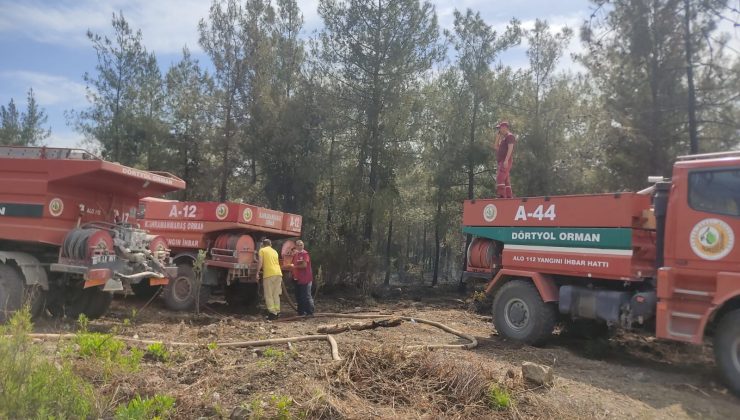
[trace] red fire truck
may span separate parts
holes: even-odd
[[[33,315],[38,315],[46,307],[54,314],[75,318],[81,313],[93,318],[103,315],[109,307],[113,291],[123,289],[124,284],[135,284],[145,279],[151,284],[168,284],[168,276],[177,273],[171,265],[166,241],[163,237],[149,234],[134,224],[139,198],[150,195],[160,195],[185,188],[185,182],[169,173],[144,171],[102,160],[83,150],[60,148],[0,147],[0,323],[25,302],[30,304]]]
[[[479,277],[488,280],[485,291],[493,297],[493,314],[495,329],[503,336],[535,345],[544,343],[550,335],[559,316],[628,328],[643,327],[653,329],[658,338],[701,344],[708,335],[712,337],[717,364],[726,382],[734,392],[740,393],[740,246],[736,246],[735,232],[740,232],[740,152],[682,156],[674,166],[671,180],[660,180],[642,192],[526,198],[469,200],[464,203],[463,231],[474,236],[467,253],[466,277]]]
[[[169,309],[182,310],[194,308],[197,300],[201,305],[205,305],[213,291],[223,292],[225,298],[230,305],[243,305],[251,303],[257,293],[256,252],[259,246],[255,243],[264,237],[276,241],[285,262],[295,246],[291,238],[300,236],[302,221],[301,216],[247,204],[231,202],[185,202],[147,198],[140,201],[140,225],[151,232],[165,236],[179,273],[163,290],[164,299]],[[206,251],[202,277],[195,276],[194,265],[200,249]],[[144,282],[133,286],[135,294],[144,296],[151,295],[155,290]]]

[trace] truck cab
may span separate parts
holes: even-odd
[[[727,328],[717,328],[723,319],[728,322],[725,316],[740,309],[740,248],[736,242],[735,234],[740,231],[740,151],[718,154],[696,155],[680,158],[675,165],[668,195],[665,222],[663,265],[658,272],[657,291],[658,301],[656,317],[656,333],[657,337],[700,344],[703,340],[706,332],[713,333],[720,341]],[[740,364],[740,337],[734,345],[734,363]],[[734,315],[739,322],[740,316]]]

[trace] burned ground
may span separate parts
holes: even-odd
[[[227,305],[214,302],[200,314],[169,312],[158,299],[142,309],[147,302],[130,297],[117,297],[109,314],[88,324],[91,331],[113,332],[124,337],[201,344],[197,346],[167,346],[167,361],[145,356],[138,370],[104,375],[86,358],[75,359],[75,371],[93,383],[97,391],[111,406],[138,396],[167,395],[176,398],[174,418],[436,418],[732,418],[740,407],[740,401],[718,383],[710,345],[694,346],[656,340],[648,335],[620,334],[607,339],[581,340],[556,335],[545,348],[526,347],[498,338],[491,326],[490,317],[469,311],[469,302],[449,290],[425,289],[386,295],[381,301],[356,299],[346,296],[318,297],[317,311],[400,315],[437,321],[476,337],[479,344],[475,349],[401,350],[410,345],[464,343],[463,339],[422,323],[407,321],[396,327],[334,334],[342,360],[333,361],[327,341],[301,342],[258,348],[222,348],[216,343],[289,337],[315,334],[319,326],[345,320],[326,317],[267,322],[260,315],[229,313]],[[553,367],[557,379],[552,387],[536,386],[522,380],[518,367],[525,361]],[[70,332],[78,328],[74,322],[44,319],[36,322],[35,331],[42,333]],[[44,340],[51,356],[60,344]],[[496,395],[505,395],[511,402],[497,403]],[[127,346],[146,347],[130,341]]]

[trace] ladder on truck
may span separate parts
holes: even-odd
[[[73,160],[102,160],[102,159],[83,149],[71,148],[39,147],[7,146],[0,146],[0,158],[21,159],[50,159]]]

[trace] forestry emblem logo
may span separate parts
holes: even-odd
[[[216,217],[220,220],[224,220],[228,215],[229,210],[227,205],[223,203],[222,203],[217,206],[216,211]]]
[[[48,207],[49,211],[52,216],[57,217],[61,215],[64,209],[64,205],[62,200],[58,198],[54,198],[49,202],[49,206]]]
[[[243,217],[244,221],[249,222],[252,220],[253,214],[252,210],[248,207],[243,210]]]
[[[731,252],[734,246],[734,233],[730,226],[725,222],[719,219],[704,219],[695,225],[690,234],[690,245],[695,254],[701,258],[707,260],[718,260],[723,258]]]
[[[484,220],[487,222],[491,222],[495,220],[497,216],[497,207],[493,204],[489,204],[484,207],[483,214]]]

